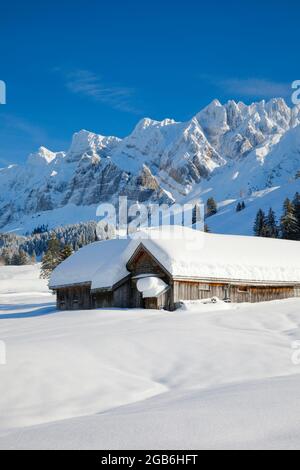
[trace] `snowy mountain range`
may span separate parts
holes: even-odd
[[[278,98],[249,105],[230,101],[223,106],[217,99],[187,122],[179,122],[169,119],[159,122],[147,118],[140,121],[130,135],[123,139],[102,136],[83,130],[74,134],[70,148],[65,152],[53,152],[43,147],[29,157],[23,166],[13,165],[0,170],[0,231],[12,231],[27,232],[42,224],[47,224],[51,227],[94,219],[97,205],[102,202],[116,202],[120,195],[126,195],[131,201],[164,203],[183,202],[200,198],[204,201],[212,195],[218,202],[220,212],[209,221],[211,229],[218,232],[252,234],[253,219],[258,208],[273,208],[279,212],[284,198],[300,190],[300,180],[296,177],[300,169],[300,107],[289,108],[283,99]],[[236,204],[242,200],[246,203],[246,211],[236,214]]]

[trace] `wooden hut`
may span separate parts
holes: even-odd
[[[63,310],[69,310],[103,308],[142,308],[174,310],[179,301],[205,299],[215,297],[230,302],[257,302],[294,297],[300,297],[300,265],[299,242],[248,237],[208,234],[181,227],[165,227],[161,230],[147,230],[140,233],[137,239],[101,241],[84,247],[56,268],[50,281],[50,288],[57,292],[57,308]]]

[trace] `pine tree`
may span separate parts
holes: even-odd
[[[266,231],[266,218],[265,214],[262,209],[258,209],[260,210],[258,211],[254,225],[254,232],[255,236],[262,237],[263,237]]]
[[[65,245],[61,251],[60,250],[60,255],[61,261],[63,261],[70,257],[73,253],[73,249],[71,245]]]
[[[29,263],[29,257],[25,251],[21,249],[19,251],[14,253],[11,259],[11,265],[15,266],[28,265]]]
[[[283,239],[297,240],[299,227],[298,224],[298,220],[297,220],[295,207],[291,201],[287,198],[284,203],[284,208],[283,215],[281,219],[281,234]]]
[[[242,206],[240,202],[237,204],[236,211],[237,212],[241,212],[242,210]]]
[[[267,218],[266,217],[265,227],[263,230],[263,236],[270,238],[278,238],[279,236],[279,230],[276,218],[276,214],[272,208],[270,208]]]
[[[240,212],[244,210],[246,207],[244,200],[241,204],[240,201],[237,205],[236,210],[236,212]]]
[[[213,197],[212,197],[207,200],[207,217],[209,217],[216,214],[218,210],[217,208],[217,204]]]
[[[10,264],[13,266],[19,266],[19,254],[15,252],[11,258]]]
[[[58,239],[54,237],[50,239],[48,244],[48,248],[42,260],[41,274],[41,278],[45,279],[49,279],[53,270],[61,263],[61,247]]]
[[[5,265],[10,265],[11,263],[11,256],[9,251],[8,248],[4,248],[2,251],[2,257],[5,263]]]
[[[295,211],[295,215],[297,220],[297,226],[298,226],[296,239],[300,241],[300,193],[298,192],[294,195],[293,203]]]
[[[19,265],[26,265],[30,264],[30,259],[28,255],[24,250],[20,249],[19,252]]]

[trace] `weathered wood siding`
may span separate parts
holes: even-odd
[[[267,301],[284,299],[288,298],[292,298],[294,295],[294,287],[250,287],[249,290],[250,291],[249,295],[250,299],[249,301],[253,303]]]
[[[170,310],[174,310],[174,305],[172,295],[172,289],[170,288],[162,294],[157,298],[157,308],[160,309]]]
[[[101,308],[112,308],[113,306],[113,293],[109,291],[107,292],[95,292],[91,294],[92,300],[92,304],[94,309]]]
[[[113,292],[109,291],[101,291],[91,292],[89,285],[84,285],[58,289],[57,292],[57,308],[61,310],[82,310],[94,308],[145,308],[174,310],[177,303],[183,300],[200,300],[218,296],[222,300],[229,299],[235,303],[250,302],[254,303],[259,302],[283,299],[295,297],[300,297],[300,285],[283,287],[273,286],[263,286],[231,285],[223,283],[207,283],[195,281],[180,280],[172,281],[154,262],[145,252],[137,260],[133,267],[132,276],[149,273],[159,275],[171,287],[158,298],[148,299],[143,299],[141,294],[137,289],[136,284],[137,280],[129,278],[115,288]]]
[[[171,291],[169,288],[169,290],[160,295],[159,297],[155,298],[149,298],[143,299],[143,305],[145,309],[158,309],[173,310],[173,305],[171,297]]]
[[[294,288],[294,286],[281,287],[273,286],[242,286],[212,283],[208,283],[185,281],[174,281],[174,304],[182,300],[200,300],[213,297],[217,297],[222,300],[229,299],[235,303],[251,302],[252,303],[275,300],[290,298],[296,296],[300,296],[300,288]]]
[[[142,248],[141,248],[130,262],[127,267],[131,274],[132,279],[131,284],[131,306],[136,308],[157,309],[162,309],[173,310],[174,308],[172,289],[170,289],[157,298],[143,299],[141,294],[138,291],[136,285],[137,281],[135,278],[142,275],[152,274],[161,278],[167,285],[171,285],[171,278],[149,253]]]
[[[158,303],[158,299],[156,298],[146,298],[148,299],[144,299],[144,308],[147,309],[157,309],[159,308]]]
[[[130,279],[123,284],[119,286],[113,291],[99,291],[91,292],[90,287],[88,286],[82,286],[63,288],[57,290],[57,308],[60,310],[83,310],[101,308],[143,308],[144,304],[141,294],[137,290],[135,285]]]
[[[144,274],[154,274],[162,278],[166,278],[166,274],[150,255],[146,251],[140,250],[137,254],[135,258],[128,267],[133,277],[138,276]]]
[[[113,295],[113,306],[117,308],[127,308],[131,306],[132,296],[131,282],[129,280],[114,290]]]
[[[225,289],[226,285],[222,284],[206,284],[198,282],[182,281],[175,281],[173,286],[174,296],[174,304],[182,300],[200,300],[209,298],[213,297],[217,297],[223,299],[225,295]]]
[[[92,302],[90,292],[90,286],[75,286],[77,287],[64,288],[57,290],[57,308],[61,310],[76,310],[83,309],[83,310],[92,308]]]
[[[296,297],[300,297],[300,286],[296,287],[294,289],[294,296]]]
[[[129,305],[129,307],[134,308],[144,308],[144,301],[141,293],[137,290],[136,286],[136,282],[133,281],[131,285],[131,297]]]

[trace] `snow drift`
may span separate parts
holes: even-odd
[[[255,305],[227,305],[227,310],[218,312],[219,304],[208,304],[198,309],[188,305],[183,312],[171,312],[139,310],[108,310],[56,312],[52,296],[39,295],[39,289],[33,299],[27,292],[28,286],[19,281],[23,278],[22,268],[16,267],[9,274],[12,291],[18,283],[18,295],[0,295],[0,338],[5,340],[7,348],[7,366],[0,366],[0,449],[146,449],[214,449],[273,448],[300,449],[299,416],[300,411],[299,388],[299,367],[292,363],[293,342],[300,339],[299,298]],[[0,269],[0,281],[7,279],[6,268]],[[38,281],[37,273],[32,272],[29,277]]]

